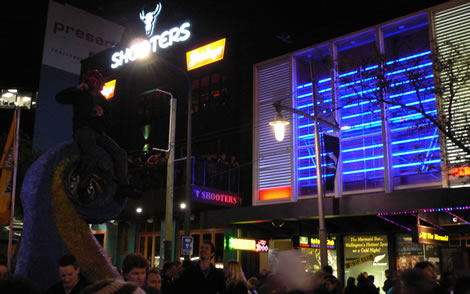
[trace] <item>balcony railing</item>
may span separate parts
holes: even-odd
[[[198,157],[192,157],[192,184],[197,186],[213,188],[237,193],[240,192],[240,170],[238,164],[234,165],[218,163],[216,161]],[[160,157],[154,157],[150,156],[147,160],[143,160],[138,156],[129,161],[129,174],[131,178],[131,182],[143,191],[166,188],[167,174],[167,159]],[[186,158],[180,158],[175,160],[174,171],[174,187],[185,186],[186,168]]]

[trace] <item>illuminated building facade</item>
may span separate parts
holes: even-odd
[[[452,256],[468,255],[468,216],[468,154],[458,147],[431,122],[450,119],[446,110],[452,102],[452,125],[447,128],[456,134],[464,132],[468,123],[468,84],[460,87],[456,98],[452,96],[445,70],[437,70],[442,60],[449,60],[453,45],[461,49],[458,72],[461,80],[468,72],[464,68],[470,52],[468,45],[470,5],[466,0],[450,2],[266,61],[254,65],[253,98],[253,207],[213,212],[208,215],[211,222],[223,216],[241,229],[243,237],[268,239],[269,248],[274,252],[297,247],[306,253],[306,270],[319,270],[319,251],[312,240],[318,239],[319,220],[313,120],[302,115],[282,110],[282,117],[288,121],[284,141],[278,142],[269,123],[279,114],[273,104],[277,103],[313,115],[313,95],[315,95],[320,118],[335,119],[339,126],[339,132],[320,124],[320,140],[325,133],[340,137],[340,159],[331,160],[331,154],[321,147],[323,184],[325,189],[324,212],[328,238],[335,241],[335,247],[328,250],[328,261],[343,282],[365,271],[375,276],[376,286],[381,287],[385,278],[383,272],[389,268],[393,271],[402,271],[423,260],[435,263],[442,270],[457,271],[465,269],[452,262]],[[436,237],[432,246],[419,238],[427,235],[419,231],[423,223]],[[270,265],[270,257],[260,257],[259,269]]]
[[[426,11],[374,27],[309,48],[255,65],[254,98],[254,119],[258,122],[254,127],[253,171],[254,175],[253,204],[258,205],[267,203],[296,201],[317,195],[317,184],[314,145],[314,121],[304,116],[286,112],[282,114],[290,121],[284,142],[277,142],[269,123],[277,115],[272,103],[277,102],[313,115],[312,93],[315,93],[321,117],[335,117],[341,131],[336,132],[322,125],[319,133],[334,134],[340,138],[340,155],[337,165],[337,172],[328,165],[322,166],[324,182],[336,180],[333,188],[326,191],[327,195],[339,197],[346,195],[379,192],[389,192],[419,188],[437,188],[460,185],[450,178],[449,168],[452,164],[465,162],[468,157],[446,138],[428,118],[439,120],[438,110],[445,111],[448,94],[445,88],[441,96],[436,92],[444,88],[434,86],[437,81],[434,69],[436,56],[447,49],[446,42],[457,44],[465,41],[470,30],[462,28],[450,36],[449,29],[463,27],[467,21],[464,16],[470,14],[469,4],[457,8],[440,11]],[[454,108],[453,130],[463,129],[467,109],[460,107],[466,103],[468,90],[459,91],[458,105]],[[330,155],[322,150],[322,163]]]

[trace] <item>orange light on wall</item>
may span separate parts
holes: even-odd
[[[198,48],[193,50],[186,53],[187,63],[187,69],[188,71],[210,64],[218,61],[223,59],[224,57],[225,44],[226,40],[225,38],[219,40]]]
[[[112,98],[114,95],[116,83],[116,79],[115,79],[105,83],[101,93],[107,100]]]
[[[470,167],[466,166],[468,167],[462,167],[452,168],[450,171],[451,176],[470,176]]]
[[[260,190],[260,200],[270,200],[289,199],[291,196],[291,189],[290,185],[285,187],[279,187],[267,189]]]

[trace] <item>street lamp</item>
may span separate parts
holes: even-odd
[[[289,121],[283,119],[281,114],[279,110],[274,120],[269,123],[274,128],[275,136],[276,140],[280,142],[281,141],[283,141],[285,134],[285,127],[290,124]]]
[[[184,75],[187,85],[187,124],[186,133],[187,137],[186,148],[186,167],[185,188],[185,192],[186,208],[184,222],[184,235],[189,237],[190,233],[191,199],[191,191],[192,175],[191,170],[192,160],[191,156],[192,152],[192,146],[191,142],[192,132],[192,88],[191,79],[187,71],[169,61],[164,58],[160,58],[159,61],[161,61],[173,69],[179,72]],[[189,256],[185,256],[186,259],[189,259]]]

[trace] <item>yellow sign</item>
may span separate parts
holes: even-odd
[[[101,92],[101,93],[107,100],[113,97],[114,95],[116,83],[116,79],[109,81],[105,83],[103,88]]]
[[[422,244],[439,245],[446,245],[449,241],[449,235],[444,231],[439,230],[429,227],[422,226],[418,225],[417,228],[418,239],[418,243]]]
[[[318,238],[310,238],[310,241],[311,247],[319,247],[320,245],[320,239]],[[327,239],[327,248],[334,248],[335,246],[335,240],[331,239]]]
[[[374,254],[369,254],[356,259],[350,262],[345,263],[344,265],[345,269],[348,269],[352,267],[366,262],[372,260],[374,260]]]
[[[214,42],[193,50],[186,53],[187,63],[187,70],[189,71],[221,60],[225,57],[224,56],[225,45],[226,39],[224,38]]]

